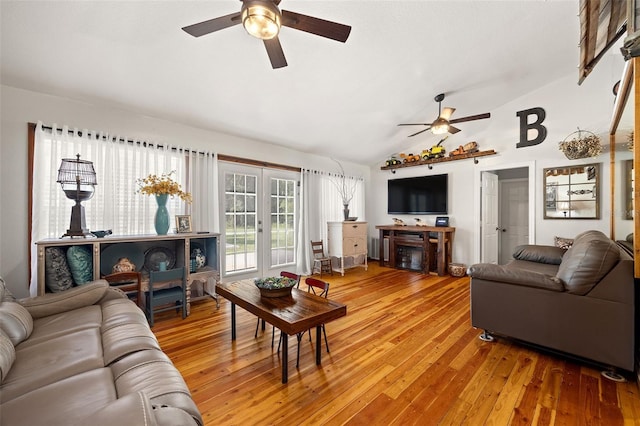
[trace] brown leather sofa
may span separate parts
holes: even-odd
[[[43,296],[16,301],[6,288],[0,277],[0,425],[123,425],[202,425],[202,418],[181,375],[161,349],[142,311],[117,290],[111,289],[105,281],[97,281],[59,293],[48,293]]]
[[[471,265],[468,272],[471,277],[471,324],[488,332],[513,338],[601,364],[630,371],[634,370],[636,323],[636,297],[634,285],[632,258],[601,232],[590,230],[577,235],[568,251],[552,246],[529,245],[519,246],[514,253],[514,259],[506,265],[484,264]]]

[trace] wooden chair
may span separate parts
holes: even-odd
[[[146,294],[146,307],[145,309],[151,328],[154,324],[154,314],[174,309],[178,310],[182,309],[182,319],[186,318],[186,289],[187,285],[186,278],[186,269],[183,267],[162,271],[150,271],[149,288]]]
[[[308,286],[307,291],[321,297],[328,298],[329,287],[329,283],[312,277],[305,278],[305,282]],[[309,336],[309,341],[312,342],[311,334],[311,330],[307,330],[303,332],[296,335],[298,344],[297,351],[297,355],[296,368],[299,367],[300,345],[302,339],[304,334],[308,332]],[[327,338],[325,325],[323,324],[321,325],[324,337],[327,352],[329,353],[330,351]],[[278,352],[280,349],[280,343],[282,340],[282,335],[278,347]]]
[[[142,296],[142,277],[140,272],[119,272],[102,277],[108,282],[110,286],[122,290],[131,299],[135,299],[136,304],[142,309],[144,310]]]
[[[295,280],[296,282],[295,288],[299,288],[300,281],[301,275],[286,271],[281,271],[280,274],[281,277],[286,277]],[[254,337],[257,338],[257,336],[260,324],[262,321],[262,329],[265,330],[265,321],[258,318],[256,329]],[[275,326],[272,326],[272,349],[274,345],[274,336]]]
[[[324,251],[323,244],[323,240],[318,241],[311,241],[311,245],[313,254],[313,263],[312,274],[316,273],[317,270],[320,274],[320,277],[322,277],[323,272],[333,275],[333,273],[331,257],[325,256]]]

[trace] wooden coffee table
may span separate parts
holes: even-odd
[[[290,297],[266,298],[261,296],[259,290],[251,279],[234,282],[217,284],[216,292],[231,302],[231,324],[232,340],[236,340],[236,322],[235,309],[237,305],[254,314],[282,331],[283,340],[282,373],[282,383],[288,383],[288,336],[303,332],[312,328],[316,327],[316,364],[321,365],[322,343],[321,345],[322,325],[326,323],[346,315],[346,305],[294,288]]]

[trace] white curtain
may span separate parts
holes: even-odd
[[[300,197],[301,201],[298,232],[297,267],[297,273],[305,275],[310,275],[312,266],[312,257],[310,241],[323,239],[326,251],[327,232],[327,222],[344,220],[342,196],[336,183],[340,182],[343,176],[317,171],[303,169],[301,173],[301,184]],[[354,195],[349,204],[349,216],[358,218],[359,222],[365,220],[364,213],[365,209],[364,200],[364,181],[360,178],[344,176],[348,183],[354,187]]]
[[[197,152],[193,150],[189,150],[185,153],[188,157],[187,186],[192,195],[192,204],[188,206],[188,210],[192,217],[192,228],[194,232],[200,231],[219,232],[218,188],[218,170],[217,155],[209,152]]]
[[[75,158],[78,153],[81,159],[93,162],[96,173],[97,183],[93,197],[81,204],[85,207],[86,225],[91,230],[111,229],[114,235],[155,234],[153,218],[157,207],[153,197],[137,193],[138,187],[137,180],[151,174],[161,174],[176,171],[172,178],[179,183],[185,182],[185,163],[184,156],[168,145],[161,147],[99,132],[75,129],[71,130],[66,126],[59,128],[55,124],[46,130],[40,121],[35,130],[33,186],[32,197],[32,234],[31,249],[32,255],[30,293],[35,296],[37,289],[37,255],[35,242],[47,238],[58,238],[65,234],[70,224],[71,208],[74,202],[66,198],[57,181],[57,171],[63,158]],[[174,196],[167,205],[171,215],[186,213],[185,202]]]

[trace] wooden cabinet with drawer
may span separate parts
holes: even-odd
[[[328,255],[339,259],[339,266],[334,266],[334,270],[344,275],[345,269],[358,266],[367,268],[367,222],[358,222],[346,221],[344,222],[328,222]],[[350,262],[345,265],[345,258]]]

